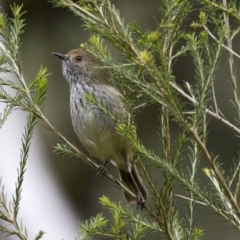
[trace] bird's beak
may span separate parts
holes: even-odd
[[[69,58],[65,55],[60,53],[54,52],[50,53],[54,55],[57,57],[62,60],[66,60]]]

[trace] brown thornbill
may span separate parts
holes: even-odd
[[[107,70],[101,67],[101,65],[95,57],[83,48],[79,48],[71,51],[65,55],[60,53],[53,52],[52,54],[62,60],[62,72],[70,86],[70,108],[73,127],[81,143],[91,154],[105,163],[99,168],[98,173],[103,174],[107,164],[111,161],[117,167],[121,179],[131,191],[137,194],[137,198],[133,197],[125,191],[124,196],[128,202],[137,201],[137,206],[142,209],[147,199],[147,192],[138,173],[134,162],[132,149],[126,139],[116,132],[116,127],[117,123],[114,119],[95,105],[89,103],[86,98],[87,95],[93,95],[98,102],[121,121],[127,116],[127,112],[124,106],[123,97],[117,88],[109,83],[109,74]]]

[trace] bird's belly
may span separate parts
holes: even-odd
[[[116,123],[111,117],[104,113],[99,109],[94,106],[90,106],[80,107],[80,109],[78,105],[78,111],[74,110],[71,110],[71,114],[73,126],[76,133],[80,141],[84,147],[88,150],[90,154],[104,161],[112,159],[116,160],[123,157],[120,155],[121,150],[120,150],[123,146],[123,140],[121,136],[116,132]]]

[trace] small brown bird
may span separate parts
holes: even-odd
[[[83,48],[79,48],[71,51],[65,55],[55,52],[51,53],[62,60],[62,72],[70,86],[70,103],[71,117],[74,130],[83,146],[88,150],[90,154],[103,161],[104,163],[99,169],[98,173],[103,174],[107,164],[111,161],[117,167],[121,179],[131,191],[137,194],[137,199],[125,192],[123,193],[128,202],[137,201],[137,206],[142,209],[147,199],[147,192],[138,173],[134,162],[132,150],[126,139],[116,132],[116,121],[100,109],[95,105],[89,103],[86,99],[86,95],[94,95],[97,101],[107,109],[121,121],[127,116],[127,112],[124,106],[123,97],[117,88],[109,83],[109,74],[107,70],[102,68],[100,63],[93,55],[89,53]]]

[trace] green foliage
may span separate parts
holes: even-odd
[[[110,222],[99,213],[95,218],[92,218],[84,223],[82,223],[79,229],[79,239],[83,240],[88,238],[90,236],[100,236],[106,239],[130,239],[135,240],[140,239],[145,236],[146,232],[149,231],[154,232],[161,231],[155,223],[150,222],[139,214],[134,213],[133,211],[126,208],[120,204],[112,202],[108,197],[104,196],[100,198],[100,202],[103,206],[107,207],[110,211],[112,216],[112,221]],[[127,225],[131,230],[126,230]]]
[[[137,22],[126,23],[117,9],[109,0],[83,0],[75,2],[71,0],[52,0],[55,6],[68,8],[84,20],[84,27],[94,33],[84,47],[102,62],[103,68],[107,68],[111,74],[111,81],[121,89],[125,99],[126,106],[130,114],[123,120],[115,116],[92,95],[86,95],[86,100],[117,121],[117,132],[125,137],[133,148],[137,163],[148,189],[149,197],[142,213],[134,210],[124,204],[115,202],[104,196],[100,200],[101,205],[110,211],[111,217],[107,218],[100,214],[79,225],[79,239],[88,239],[93,236],[101,237],[105,239],[141,239],[155,236],[167,239],[202,239],[205,232],[195,222],[195,206],[199,204],[209,209],[238,231],[240,230],[239,185],[240,172],[238,155],[232,160],[233,166],[228,175],[221,169],[221,162],[207,145],[210,128],[209,123],[212,118],[222,122],[224,127],[229,127],[234,134],[240,134],[240,103],[239,88],[235,60],[240,57],[234,50],[232,42],[239,33],[240,12],[235,1],[226,2],[202,0],[197,1],[187,0],[162,0],[159,17],[154,30],[142,29]],[[79,158],[92,167],[97,168],[97,164],[78,149],[59,132],[50,122],[43,112],[47,88],[47,69],[42,66],[34,79],[25,81],[18,58],[20,43],[19,35],[23,32],[23,6],[13,5],[11,9],[14,16],[10,17],[0,13],[0,71],[11,73],[17,77],[17,83],[0,76],[0,100],[6,104],[0,119],[1,128],[16,107],[28,113],[27,122],[22,139],[21,154],[15,193],[9,205],[3,186],[0,192],[0,219],[9,225],[0,225],[0,230],[8,235],[15,235],[20,239],[28,239],[26,231],[19,222],[18,215],[24,177],[33,130],[38,119],[42,120],[50,130],[63,141],[54,148],[55,153],[65,156]],[[137,109],[141,109],[152,104],[158,106],[160,123],[159,138],[161,145],[161,156],[157,155],[145,147],[136,136],[136,127],[132,117]],[[221,112],[218,106],[218,99],[215,93],[215,84],[220,58],[223,52],[228,54],[232,97],[232,103],[235,113],[235,123],[231,123]],[[174,63],[182,60],[184,55],[190,56],[194,64],[195,79],[180,86],[176,83],[173,68]],[[105,175],[117,186],[132,196],[136,195],[107,171]],[[188,15],[197,9],[200,20],[192,22],[190,30],[186,31]],[[202,187],[197,177],[204,172],[212,187]],[[107,43],[118,49],[121,54],[121,59],[113,57],[107,47]],[[164,179],[160,187],[150,172],[155,168]],[[177,204],[179,198],[185,199],[187,211],[183,214]],[[171,130],[173,121],[179,126],[179,133],[173,134]],[[201,161],[209,166],[203,170],[198,167]],[[175,185],[182,189],[182,195],[176,194]],[[44,234],[41,230],[34,239],[41,239]],[[235,30],[229,23],[236,21]],[[14,94],[10,94],[9,89],[13,90]]]
[[[12,201],[8,204],[5,192],[3,186],[0,192],[0,219],[9,224],[5,226],[0,224],[0,230],[8,235],[16,235],[19,239],[26,240],[28,239],[27,232],[19,222],[18,217],[19,208],[21,197],[22,187],[24,179],[24,174],[26,170],[26,166],[34,128],[37,121],[38,112],[41,108],[45,99],[46,91],[46,70],[41,68],[37,76],[32,84],[27,85],[23,78],[20,65],[18,59],[18,54],[20,43],[19,36],[23,31],[24,21],[22,18],[23,13],[22,10],[22,6],[13,5],[11,8],[13,14],[13,18],[10,18],[4,14],[0,14],[0,34],[4,40],[0,40],[1,58],[1,72],[10,72],[17,76],[19,80],[17,84],[5,78],[0,78],[0,90],[1,102],[6,103],[5,108],[1,117],[0,123],[1,127],[5,122],[13,110],[20,107],[22,110],[30,112],[27,118],[27,123],[25,127],[25,133],[23,134],[20,160],[19,165],[15,193],[12,198]],[[41,239],[44,233],[43,231],[39,231],[35,239]],[[6,86],[15,91],[14,97],[8,91]]]
[[[94,104],[118,122],[117,131],[129,140],[138,159],[138,164],[146,181],[153,200],[148,203],[144,210],[153,223],[157,225],[156,232],[168,239],[200,239],[204,232],[195,225],[195,204],[201,204],[207,206],[225,219],[239,230],[239,209],[236,199],[238,190],[232,191],[221,168],[219,163],[207,147],[209,116],[219,120],[239,134],[238,121],[235,126],[225,117],[221,113],[218,107],[214,84],[221,54],[224,50],[228,51],[229,56],[234,99],[237,116],[239,116],[239,96],[233,56],[240,57],[233,51],[231,41],[239,33],[239,27],[231,31],[228,18],[233,17],[239,25],[239,12],[234,2],[228,4],[217,1],[199,1],[199,20],[192,23],[192,32],[185,32],[185,24],[189,13],[193,11],[193,1],[173,1],[167,0],[161,1],[161,13],[154,30],[144,30],[135,22],[125,23],[119,12],[110,1],[87,0],[76,2],[69,0],[53,0],[55,5],[68,8],[84,19],[84,26],[95,33],[89,40],[90,44],[84,46],[103,63],[104,68],[108,68],[111,72],[111,79],[122,91],[125,97],[128,108],[131,113],[153,103],[159,105],[161,126],[160,137],[162,145],[162,157],[157,156],[145,148],[135,136],[135,128],[132,120],[121,122],[107,109],[92,96],[87,96],[89,103]],[[195,83],[191,84],[185,81],[185,87],[177,86],[173,72],[173,63],[180,60],[183,55],[191,55],[195,66]],[[175,180],[185,189],[185,196],[179,196],[188,200],[188,214],[185,218],[181,216],[175,203],[177,199],[173,190]],[[201,159],[206,159],[210,167],[206,172],[212,183],[212,189],[202,189],[197,180],[197,174],[200,170],[199,165]],[[151,168],[161,168],[164,179],[162,187],[156,186],[155,182],[150,173]],[[120,51],[125,60],[113,58],[106,47],[105,42],[110,43]],[[177,136],[171,136],[171,121],[175,121],[179,125],[181,133]],[[184,152],[188,157],[189,167],[183,170],[180,166]],[[122,214],[128,208],[114,204]],[[239,168],[235,166],[233,173],[235,177],[239,175]],[[107,199],[105,205],[112,211],[113,206]],[[106,236],[100,233],[94,234],[94,229],[89,229],[88,234]],[[151,226],[142,224],[145,220],[141,220],[141,224],[150,232]],[[207,23],[211,23],[213,31],[208,30]],[[175,140],[177,148],[172,146],[171,138]],[[128,240],[128,235],[123,237]],[[228,44],[224,45],[225,40]],[[108,233],[112,231],[108,229]]]

